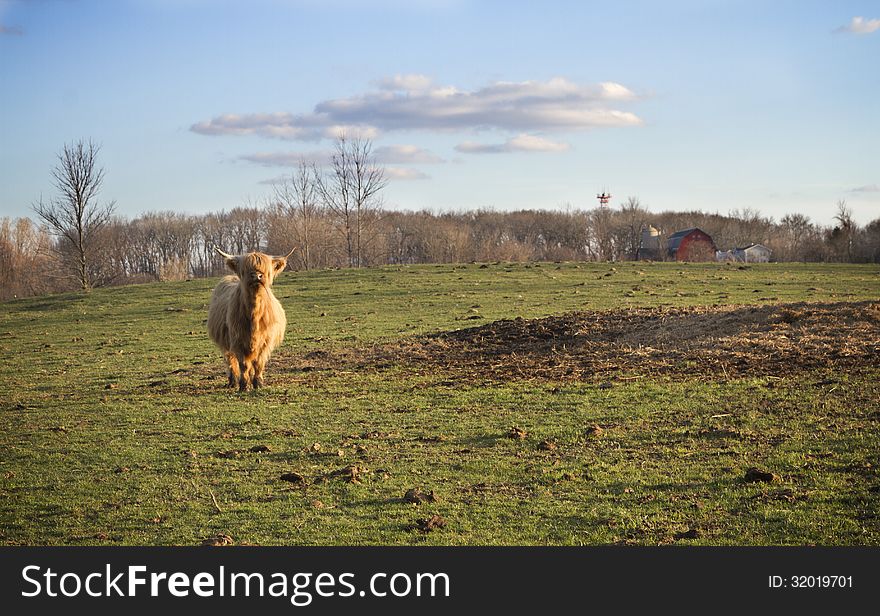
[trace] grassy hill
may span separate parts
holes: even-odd
[[[618,264],[499,264],[375,268],[283,274],[274,288],[288,316],[287,338],[266,369],[266,389],[244,395],[226,390],[222,358],[207,338],[204,322],[213,280],[140,285],[0,303],[0,542],[7,544],[197,544],[223,534],[237,544],[880,544],[880,354],[880,267],[855,265],[622,263]]]

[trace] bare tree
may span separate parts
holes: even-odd
[[[51,238],[44,228],[39,227],[27,218],[10,219],[3,217],[0,221],[0,302],[15,297],[32,296],[64,289],[45,273],[56,268],[55,256],[50,251]]]
[[[344,235],[349,267],[360,267],[363,263],[364,249],[372,238],[370,231],[377,220],[381,201],[379,194],[387,184],[383,167],[375,161],[372,151],[372,143],[370,139],[355,138],[350,140],[343,134],[337,138],[329,169],[325,174],[317,176],[317,189],[324,203],[336,217]]]
[[[58,156],[58,164],[52,169],[53,183],[59,195],[45,203],[42,198],[32,206],[37,215],[61,241],[61,250],[68,249],[72,255],[74,272],[83,290],[91,289],[99,279],[101,265],[95,257],[99,235],[111,220],[115,207],[115,201],[99,204],[97,198],[103,184],[104,169],[97,166],[97,157],[100,147],[91,141],[80,140],[72,144],[65,144]]]
[[[590,251],[595,259],[601,261],[611,261],[614,257],[614,242],[612,224],[613,212],[606,206],[601,206],[593,209],[589,213],[589,225],[591,233]]]
[[[845,200],[839,200],[836,206],[837,212],[833,218],[838,223],[831,232],[831,239],[835,247],[839,254],[839,260],[849,262],[853,262],[853,248],[855,232],[858,230],[858,226],[853,217],[851,208],[847,204]]]
[[[716,228],[709,231],[718,246],[729,246],[730,248],[743,247],[753,243],[767,243],[773,224],[772,218],[763,217],[756,208],[747,207],[740,209],[733,209],[729,214]]]
[[[807,252],[805,245],[812,235],[816,234],[815,228],[808,217],[800,212],[783,216],[779,223],[776,235],[778,245],[775,250],[780,254],[774,254],[774,258],[779,261],[805,261]]]
[[[256,201],[247,198],[243,205],[234,208],[227,213],[222,213],[223,220],[228,229],[230,248],[234,250],[234,254],[240,254],[260,250],[265,236],[265,213]]]
[[[865,244],[867,261],[875,263],[880,263],[880,217],[870,222],[865,228]]]
[[[620,241],[619,253],[624,258],[633,260],[637,258],[641,247],[642,232],[648,225],[647,221],[649,213],[641,204],[638,197],[630,196],[621,206],[618,216],[618,234]]]
[[[283,242],[285,246],[292,240],[297,247],[296,258],[303,269],[312,269],[316,264],[315,245],[318,239],[319,230],[322,226],[322,212],[319,203],[317,180],[319,173],[315,165],[301,159],[292,174],[273,185],[273,194],[270,201],[270,208],[277,224],[269,225],[269,249],[278,253],[289,250],[280,245],[283,239],[274,237],[274,231],[279,231],[284,235]]]

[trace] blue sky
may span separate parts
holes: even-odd
[[[737,208],[755,208],[775,218],[798,211],[822,223],[830,223],[837,200],[845,198],[862,224],[880,215],[880,2],[741,1],[593,2],[474,2],[463,0],[253,0],[246,2],[195,0],[0,0],[0,216],[32,215],[28,206],[39,197],[51,195],[50,169],[63,143],[88,137],[102,145],[101,161],[107,172],[103,197],[117,200],[119,212],[132,217],[146,210],[206,211],[228,209],[270,194],[269,181],[285,174],[298,155],[323,157],[338,130],[370,136],[391,180],[385,192],[386,206],[402,209],[430,209],[594,207],[598,190],[609,189],[616,203],[635,195],[653,211],[695,209],[724,213]]]

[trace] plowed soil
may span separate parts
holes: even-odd
[[[418,371],[442,371],[452,377],[479,381],[519,379],[592,380],[619,373],[650,375],[662,374],[688,376],[707,374],[733,376],[783,375],[824,368],[854,369],[880,366],[880,302],[801,303],[718,307],[709,306],[633,308],[625,310],[576,312],[536,319],[506,319],[475,327],[411,338],[371,347],[309,353],[292,361],[294,369],[327,369],[341,365],[357,369],[384,368],[395,366]]]

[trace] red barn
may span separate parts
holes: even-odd
[[[668,255],[676,261],[714,261],[717,248],[709,235],[698,228],[691,228],[672,234],[668,240]]]

